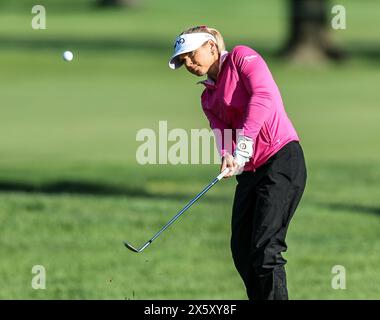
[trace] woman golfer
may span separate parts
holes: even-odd
[[[231,246],[234,263],[245,284],[249,299],[288,299],[285,268],[286,260],[280,254],[288,249],[285,240],[289,224],[303,193],[306,182],[306,168],[303,152],[296,132],[285,111],[279,90],[266,63],[258,53],[249,47],[240,45],[227,52],[221,34],[215,29],[203,25],[185,30],[176,38],[173,55],[168,64],[174,70],[184,65],[189,72],[198,76],[207,75],[207,79],[201,82],[205,87],[201,97],[202,108],[209,121],[214,133],[219,130],[223,133],[228,129],[232,130],[232,143],[228,144],[225,135],[216,135],[217,145],[222,158],[221,172],[227,167],[231,170],[225,177],[236,175],[237,183],[232,212],[232,225]]]

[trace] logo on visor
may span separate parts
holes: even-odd
[[[175,43],[174,48],[178,47],[176,46],[184,43],[185,43],[185,39],[183,38],[179,38]]]

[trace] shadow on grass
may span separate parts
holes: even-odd
[[[65,37],[53,38],[26,38],[21,37],[13,38],[4,36],[0,36],[0,49],[35,50],[75,50],[73,51],[84,50],[97,52],[118,51],[123,52],[134,51],[147,52],[157,54],[161,53],[170,56],[172,53],[172,39],[165,41],[153,39],[145,37],[133,39],[129,38],[125,38],[99,37],[91,39],[87,38],[69,38]],[[253,48],[266,58],[271,59],[281,58],[278,51],[265,45],[256,43],[250,43],[250,41],[229,41],[229,50],[235,46],[244,44]]]
[[[53,195],[62,194],[98,196],[135,197],[168,200],[188,201],[195,196],[195,194],[173,193],[164,193],[150,192],[140,187],[132,187],[109,185],[102,183],[97,183],[78,181],[59,181],[38,185],[32,183],[9,181],[0,181],[0,192],[17,193],[27,193]],[[211,201],[225,201],[225,198],[220,195],[211,194],[203,196]]]
[[[376,207],[357,204],[335,203],[318,203],[319,206],[335,211],[347,211],[357,213],[365,213],[374,214],[380,216],[380,207]]]
[[[66,38],[62,37],[58,38],[14,38],[1,36],[0,39],[0,49],[26,49],[35,50],[58,49],[75,49],[103,51],[131,50],[160,52],[171,51],[172,44],[160,41],[156,41],[153,39],[148,40],[146,39],[127,39],[111,38],[113,37],[92,39],[84,38]]]
[[[0,36],[0,49],[24,49],[35,50],[60,49],[106,51],[140,51],[172,54],[172,40],[165,41],[145,38],[144,37],[136,39],[106,37],[102,38],[97,37],[93,39],[76,37],[72,38],[63,37],[55,38],[12,37]],[[347,58],[357,58],[379,62],[380,58],[380,44],[372,43],[356,43],[348,48],[344,48]],[[259,52],[264,56],[268,58],[281,58],[279,50],[267,47],[265,44],[261,44],[247,39],[236,41],[230,38],[229,45],[229,49],[240,44],[244,44],[253,48]]]

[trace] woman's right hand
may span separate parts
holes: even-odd
[[[221,170],[220,169],[221,173],[225,168],[229,168],[230,170],[224,177],[224,178],[228,178],[236,174],[236,172],[239,168],[239,166],[232,155],[228,153],[226,153],[222,159]]]

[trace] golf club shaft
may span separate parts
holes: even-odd
[[[195,197],[179,212],[164,226],[148,241],[141,247],[138,249],[134,247],[127,242],[124,242],[127,247],[131,250],[136,252],[140,252],[142,251],[148,246],[160,235],[172,224],[193,204],[203,195],[213,186],[225,176],[229,171],[229,169],[225,168],[220,174]]]
[[[159,231],[156,234],[149,242],[152,242],[163,232],[173,223],[193,204],[201,197],[213,186],[226,174],[229,172],[228,168],[225,168],[228,170],[225,170],[219,175],[195,197],[179,212]]]

